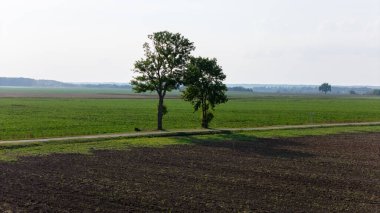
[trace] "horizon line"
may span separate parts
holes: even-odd
[[[224,84],[229,85],[261,85],[266,86],[264,85],[289,86],[318,86],[322,84],[323,83],[328,83],[332,86],[345,87],[380,87],[380,85],[359,84],[338,84],[330,83],[327,81],[318,84],[314,83],[261,83],[245,83],[227,82]],[[0,76],[0,78],[20,78],[36,80],[49,81],[55,81],[63,83],[76,84],[130,84],[130,82],[107,81],[102,82],[100,81],[66,81],[51,79],[40,78],[26,77],[18,77]]]

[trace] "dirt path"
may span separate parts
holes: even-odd
[[[184,130],[162,131],[141,132],[131,133],[100,134],[96,135],[78,136],[51,138],[32,139],[22,140],[0,141],[0,144],[21,143],[43,142],[62,141],[77,140],[90,139],[123,138],[149,137],[163,137],[183,135],[196,135],[209,134],[230,132],[249,131],[279,130],[290,129],[302,129],[330,127],[360,126],[369,126],[380,125],[380,122],[364,122],[360,123],[344,123],[324,124],[302,125],[297,125],[275,126],[267,127],[245,128],[232,128],[210,129],[190,129]]]

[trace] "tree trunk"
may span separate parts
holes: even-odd
[[[159,130],[163,130],[162,120],[163,118],[163,111],[164,97],[163,95],[159,95],[158,111],[157,124],[157,129]]]
[[[206,104],[203,100],[202,107],[202,128],[208,128],[208,125],[207,112]]]
[[[203,114],[202,123],[202,128],[208,128],[207,115],[206,113]]]

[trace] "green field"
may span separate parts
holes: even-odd
[[[18,93],[25,94],[129,94],[133,93],[133,91],[129,89],[109,88],[98,88],[100,89],[94,88],[49,88],[27,87],[6,87],[2,86],[4,87],[0,87],[0,94]]]
[[[94,99],[78,98],[74,99],[66,98],[1,98],[0,103],[0,140],[65,136],[109,133],[132,132],[136,126],[143,130],[154,130],[156,126],[156,111],[157,101],[153,99]],[[325,96],[258,96],[233,94],[228,103],[216,107],[215,118],[211,124],[211,128],[230,128],[253,127],[300,124],[332,123],[351,122],[380,121],[380,99],[371,97]],[[164,118],[164,128],[169,129],[183,129],[200,128],[200,113],[194,113],[190,104],[179,99],[166,99],[169,112]],[[48,92],[64,92],[58,89]],[[94,91],[90,92],[97,93],[105,90]],[[89,92],[89,90],[80,91],[73,92]]]

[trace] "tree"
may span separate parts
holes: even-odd
[[[134,72],[138,74],[131,82],[134,90],[139,93],[149,91],[156,91],[159,99],[157,113],[158,120],[157,121],[157,130],[163,130],[162,122],[163,116],[166,109],[164,105],[164,99],[167,92],[179,87],[183,73],[190,56],[190,54],[195,48],[192,42],[178,33],[173,33],[166,31],[160,31],[147,36],[151,41],[143,45],[145,57],[135,62],[134,67]]]
[[[189,101],[193,106],[195,113],[200,107],[202,111],[202,128],[208,128],[209,124],[214,116],[209,110],[211,109],[214,110],[215,106],[218,104],[224,103],[228,101],[227,97],[225,93],[227,89],[226,85],[221,81],[225,80],[226,76],[222,71],[222,68],[217,64],[217,60],[215,59],[204,58],[200,57],[196,58],[192,57],[186,71],[184,75],[184,84],[186,88],[183,92],[183,97],[185,101]]]
[[[325,93],[326,94],[328,93],[326,92],[331,92],[331,85],[328,84],[328,83],[324,83],[320,86],[319,87],[319,91],[321,91]]]

